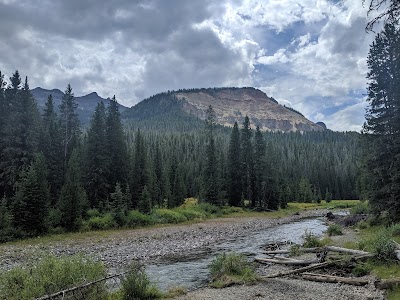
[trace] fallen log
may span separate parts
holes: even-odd
[[[309,265],[314,263],[318,263],[318,261],[316,260],[305,260],[287,259],[277,259],[259,258],[255,258],[255,261],[262,263],[273,263],[277,264],[296,265],[300,266],[303,265]]]
[[[301,273],[301,278],[306,280],[319,282],[338,283],[350,284],[351,285],[362,286],[368,284],[368,279],[352,278],[335,276],[311,273]]]
[[[326,262],[315,264],[308,266],[292,270],[278,273],[270,275],[262,276],[261,279],[264,279],[273,278],[285,276],[302,273],[311,270],[313,270],[329,266],[334,264],[338,262],[339,261],[329,261],[331,262]]]
[[[332,246],[327,246],[324,248],[328,251],[343,253],[345,253],[355,255],[368,255],[371,253],[363,251],[359,250],[349,249],[340,247]]]
[[[336,252],[341,253],[345,253],[355,255],[366,255],[371,253],[359,250],[349,249],[340,247],[332,246],[324,246],[326,247],[308,248],[298,248],[299,252],[308,253],[316,253],[326,251]],[[270,251],[265,251],[264,253],[269,255],[270,254],[289,254],[291,250],[272,250]]]
[[[379,289],[392,289],[396,287],[400,286],[400,278],[395,278],[391,279],[386,279],[376,280],[374,283],[375,287]]]

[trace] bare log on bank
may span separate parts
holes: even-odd
[[[303,260],[289,259],[281,258],[277,259],[277,258],[272,259],[268,258],[255,258],[255,261],[262,263],[273,263],[278,264],[293,265],[297,265],[299,266],[304,265],[308,265],[320,262],[316,260]]]
[[[315,253],[327,251],[357,255],[367,255],[371,253],[359,250],[349,249],[340,247],[330,246],[324,246],[326,247],[308,248],[299,248],[298,252],[309,253]],[[274,250],[272,251],[265,251],[264,253],[268,255],[285,254],[289,254],[291,250]]]
[[[311,273],[301,273],[301,278],[306,280],[319,282],[336,283],[342,283],[351,285],[362,286],[368,284],[368,280],[366,279],[343,277],[328,275],[319,274]]]

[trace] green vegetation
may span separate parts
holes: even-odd
[[[209,266],[210,271],[212,278],[211,287],[221,288],[236,284],[251,284],[257,282],[257,276],[254,269],[248,261],[244,255],[235,253],[223,253],[214,259]]]
[[[153,285],[150,282],[143,268],[144,267],[137,263],[132,263],[129,268],[129,272],[126,276],[122,281],[122,288],[120,293],[121,295],[121,300],[140,299],[158,299],[162,297],[162,293]]]
[[[336,224],[330,224],[327,230],[327,232],[328,236],[332,236],[341,235],[343,234],[342,229],[342,227],[340,225]]]
[[[351,208],[350,213],[354,215],[357,214],[368,214],[370,211],[369,207],[367,202],[359,202],[358,204]]]
[[[320,247],[324,245],[323,244],[322,241],[311,232],[310,232],[306,230],[303,236],[304,238],[304,240],[303,247],[308,248]]]
[[[81,256],[77,256],[58,258],[51,256],[45,256],[38,263],[30,267],[16,267],[7,272],[3,272],[0,276],[0,294],[2,299],[15,300],[20,300],[37,298],[44,295],[53,293],[88,282],[105,277],[105,267],[100,263],[96,262],[89,258]],[[84,292],[85,299],[99,299],[107,293],[104,285],[100,285],[93,289],[86,289]]]

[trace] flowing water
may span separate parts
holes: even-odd
[[[327,228],[322,218],[315,218],[311,219],[304,219],[299,221],[268,228],[248,234],[244,236],[224,241],[208,247],[208,249],[197,250],[184,257],[179,257],[179,261],[170,260],[146,266],[146,271],[151,281],[155,283],[162,290],[167,290],[172,287],[184,287],[189,290],[195,289],[205,285],[209,278],[208,264],[219,254],[226,252],[236,252],[245,254],[252,258],[259,256],[263,256],[263,248],[266,244],[286,241],[299,244],[303,242],[303,235],[306,230],[317,236],[321,236],[325,232]]]

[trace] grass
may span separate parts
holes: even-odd
[[[327,232],[328,236],[332,236],[343,235],[342,228],[340,225],[336,224],[330,224],[327,230]]]
[[[13,300],[20,300],[37,298],[46,294],[51,294],[70,287],[77,286],[86,282],[92,281],[105,277],[105,269],[102,263],[96,262],[89,258],[81,256],[77,256],[57,258],[53,256],[47,256],[33,266],[29,267],[16,267],[11,270],[0,275],[0,294],[4,299]],[[100,286],[85,291],[85,299],[100,299],[106,295],[105,286]]]
[[[213,260],[209,266],[210,272],[212,277],[211,286],[217,288],[221,288],[237,284],[250,284],[255,283],[258,279],[255,270],[244,255],[235,253],[224,253],[218,256]]]

